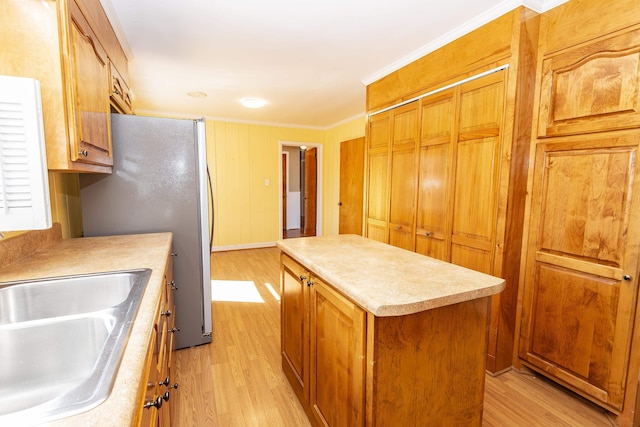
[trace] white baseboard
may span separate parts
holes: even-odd
[[[255,243],[235,245],[219,246],[214,246],[211,251],[214,252],[231,251],[235,250],[254,249],[261,248],[272,247],[276,246],[274,242],[263,242],[259,243]]]

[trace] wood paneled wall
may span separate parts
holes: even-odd
[[[238,246],[273,242],[279,238],[278,160],[279,146],[280,141],[318,143],[323,144],[323,194],[318,196],[323,198],[323,235],[338,234],[339,209],[337,204],[339,200],[339,176],[340,142],[347,139],[364,136],[365,116],[352,119],[326,130],[281,127],[207,120],[207,154],[213,183],[215,203],[215,225],[214,246]],[[264,186],[265,178],[270,180],[270,186]]]

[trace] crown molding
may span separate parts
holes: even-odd
[[[361,80],[362,83],[366,86],[390,74],[424,56],[465,35],[520,6],[524,6],[533,10],[539,13],[543,13],[569,0],[505,0],[481,14],[468,21],[415,51]]]

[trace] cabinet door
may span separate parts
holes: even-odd
[[[308,283],[311,279],[307,270],[285,254],[281,254],[281,345],[283,370],[299,399],[304,402],[308,402],[309,396],[309,389],[308,385],[309,377],[309,360],[308,355],[309,349],[308,326]]]
[[[640,126],[640,29],[599,40],[587,45],[582,45],[548,57],[543,60],[538,136],[544,137],[629,128]]]
[[[76,136],[71,154],[71,160],[104,165],[113,165],[111,150],[110,123],[110,99],[109,65],[107,56],[75,2],[69,1],[71,20],[70,31],[72,75],[73,81],[73,98],[75,102],[72,109],[75,113],[76,131]]]
[[[390,200],[389,215],[389,244],[413,251],[414,247],[414,228],[417,182],[417,153],[419,142],[419,102],[415,101],[411,103],[393,110],[391,148]]]
[[[389,147],[391,134],[390,127],[390,114],[386,112],[375,115],[369,118],[367,148],[368,156],[367,179],[367,205],[366,228],[367,237],[384,243],[388,242],[387,220],[389,195],[388,191]]]
[[[495,237],[495,226],[500,162],[501,134],[504,112],[504,70],[465,84],[460,87],[460,93],[457,143],[455,148],[456,156],[453,210],[451,259],[452,263],[486,273],[490,273],[492,269],[493,248]]]
[[[455,114],[455,99],[453,89],[439,94],[431,96],[422,100],[420,152],[416,228],[416,252],[445,261],[450,261],[450,219],[451,169],[453,150],[452,138],[454,134]]]
[[[313,416],[319,425],[334,427],[356,427],[365,425],[365,396],[364,392],[366,315],[364,311],[346,299],[320,280],[314,277],[310,295],[311,324],[310,379],[310,406]]]
[[[621,410],[626,375],[638,282],[637,274],[640,236],[640,201],[638,195],[639,180],[637,158],[640,133],[635,132],[624,136],[593,135],[562,139],[555,143],[540,144],[536,150],[530,229],[524,289],[519,354],[523,360],[541,369],[582,393],[614,409]]]

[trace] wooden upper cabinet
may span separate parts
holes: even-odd
[[[111,148],[110,126],[109,75],[109,64],[106,52],[74,1],[70,1],[70,15],[71,19],[70,34],[71,57],[68,66],[68,71],[74,86],[69,89],[69,106],[75,117],[76,133],[70,154],[72,161],[91,163],[110,167],[113,163]]]
[[[387,221],[389,196],[388,192],[389,148],[391,133],[391,118],[389,112],[376,115],[369,118],[368,129],[367,148],[368,166],[366,174],[367,185],[366,226],[367,237],[386,243],[388,239]]]
[[[416,227],[416,252],[445,261],[450,261],[450,211],[451,176],[453,153],[453,143],[455,119],[455,91],[452,89],[447,91],[422,99],[421,108],[421,127]]]
[[[414,226],[416,199],[418,163],[417,152],[419,144],[420,123],[419,118],[419,100],[393,110],[391,148],[390,200],[389,215],[389,244],[413,251]]]
[[[3,47],[0,57],[0,74],[33,78],[40,82],[48,170],[82,172],[110,172],[112,163],[110,127],[110,96],[113,77],[112,63],[118,71],[120,86],[127,87],[128,70],[127,59],[98,0],[45,0],[39,1],[5,0],[0,18],[0,41]]]
[[[640,27],[633,30],[627,30],[587,44],[574,47],[546,57],[542,63],[542,75],[538,129],[538,137],[546,137],[640,127]]]
[[[116,111],[126,114],[133,114],[132,99],[132,95],[129,87],[126,81],[116,68],[113,63],[110,63],[110,71],[111,93],[110,92],[111,101]]]
[[[519,354],[522,359],[550,374],[608,408],[622,410],[637,295],[640,230],[638,188],[640,184],[637,156],[640,143],[640,134],[637,130],[624,136],[598,135],[572,137],[538,145],[535,161],[533,196],[523,303]]]
[[[453,197],[452,242],[451,262],[486,273],[492,273],[493,246],[495,239],[496,208],[500,175],[501,131],[504,114],[504,72],[499,72],[464,84],[460,88],[457,140],[455,150],[455,161]]]

